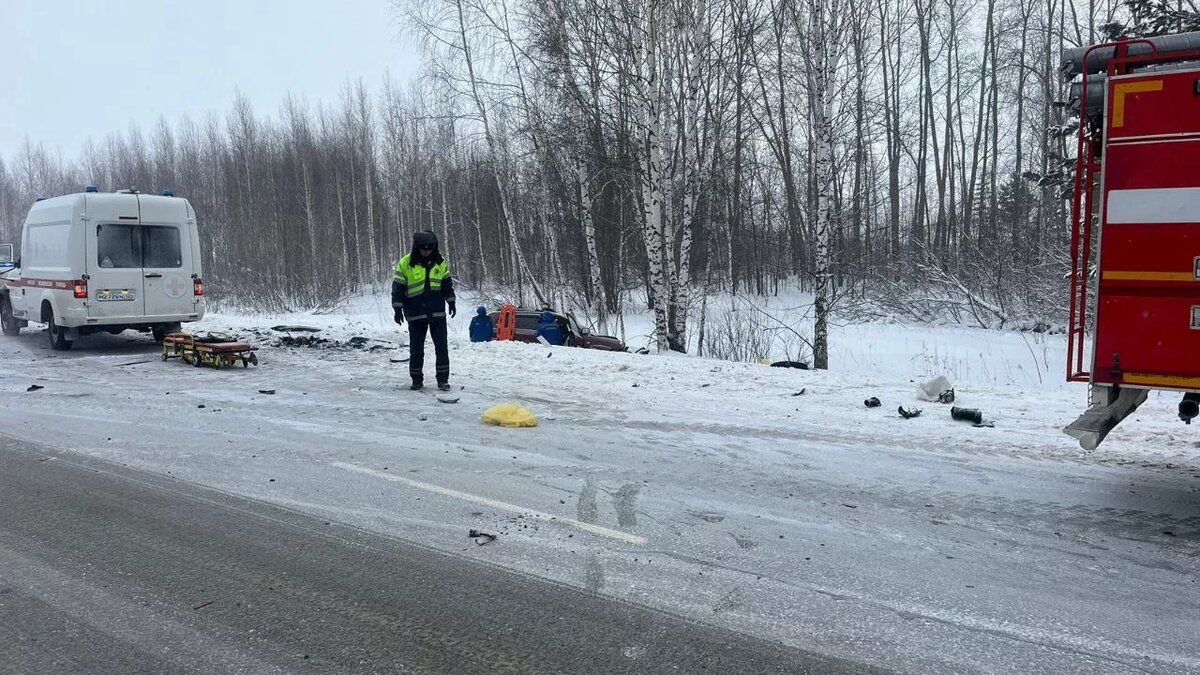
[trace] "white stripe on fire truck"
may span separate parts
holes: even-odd
[[[1195,223],[1200,222],[1200,187],[1188,187],[1186,188],[1169,188],[1110,190],[1107,199],[1107,224],[1142,224]]]

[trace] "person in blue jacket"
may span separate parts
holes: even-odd
[[[543,338],[552,345],[562,345],[565,341],[565,335],[558,323],[554,315],[548,311],[544,311],[541,315],[538,326],[537,336]]]
[[[476,315],[472,320],[469,327],[469,334],[471,342],[483,342],[494,340],[495,328],[493,321],[487,312],[486,307],[478,306]]]

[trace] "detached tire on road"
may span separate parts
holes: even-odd
[[[2,329],[3,334],[10,337],[19,335],[21,327],[17,319],[13,316],[10,302],[7,297],[0,297],[0,329]]]
[[[65,351],[71,349],[73,342],[66,337],[66,330],[62,327],[57,325],[52,313],[48,320],[47,331],[51,348],[57,351]]]

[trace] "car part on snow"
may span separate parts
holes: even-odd
[[[977,409],[953,407],[951,407],[951,418],[958,421],[965,421],[970,422],[976,425],[983,425],[983,416],[981,411]]]
[[[920,399],[931,402],[940,400],[940,398],[944,393],[953,388],[951,381],[944,375],[940,375],[919,385],[917,395]]]
[[[406,363],[409,361],[409,357],[405,357],[403,358],[394,358],[390,359],[391,364],[392,363]]]
[[[792,368],[805,370],[809,370],[809,364],[805,362],[799,361],[786,360],[774,362],[769,364],[771,367],[786,368]]]
[[[939,394],[938,398],[938,402],[944,404],[952,404],[955,400],[955,390],[952,388]]]
[[[802,388],[802,389],[792,394],[793,397],[804,395],[806,392],[806,388]]]
[[[266,395],[273,395],[277,392],[276,391],[275,389],[259,389],[258,393]]]
[[[922,411],[921,409],[906,409],[902,406],[898,406],[898,413],[902,418],[906,419],[910,419],[915,418],[921,415]]]
[[[33,384],[28,387],[26,391],[28,392],[32,392],[40,390],[44,388],[44,386],[40,385]]]
[[[1189,392],[1184,394],[1183,398],[1178,407],[1178,415],[1181,420],[1190,425],[1192,420],[1200,415],[1200,393],[1194,392]]]
[[[536,416],[527,408],[515,403],[503,403],[492,407],[483,413],[482,418],[483,422],[490,425],[509,427],[535,427],[539,424]]]
[[[475,543],[481,546],[491,543],[497,539],[497,536],[492,534],[473,529],[470,529],[468,536],[469,538],[475,541]]]
[[[282,332],[320,332],[321,328],[299,325],[279,325],[271,327],[271,330]]]
[[[444,403],[450,404],[457,403],[460,399],[460,397],[455,395],[449,394],[441,394],[436,397],[439,402]]]
[[[873,396],[865,400],[864,403],[865,407],[870,408],[874,408],[881,407],[881,402],[878,398]]]
[[[161,360],[166,361],[171,358],[177,358],[196,367],[206,364],[218,369],[240,363],[246,368],[250,365],[259,365],[254,347],[230,334],[213,332],[199,335],[181,332],[167,335],[163,338]]]

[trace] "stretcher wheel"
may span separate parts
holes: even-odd
[[[161,355],[161,358],[163,362],[167,361],[169,357],[167,352],[164,350]]]
[[[248,359],[249,363],[257,366],[258,364],[258,360],[256,354],[252,352],[249,356]]]
[[[192,353],[192,360],[193,358],[192,366],[199,368],[202,364],[202,359],[200,354],[198,350],[194,350]]]

